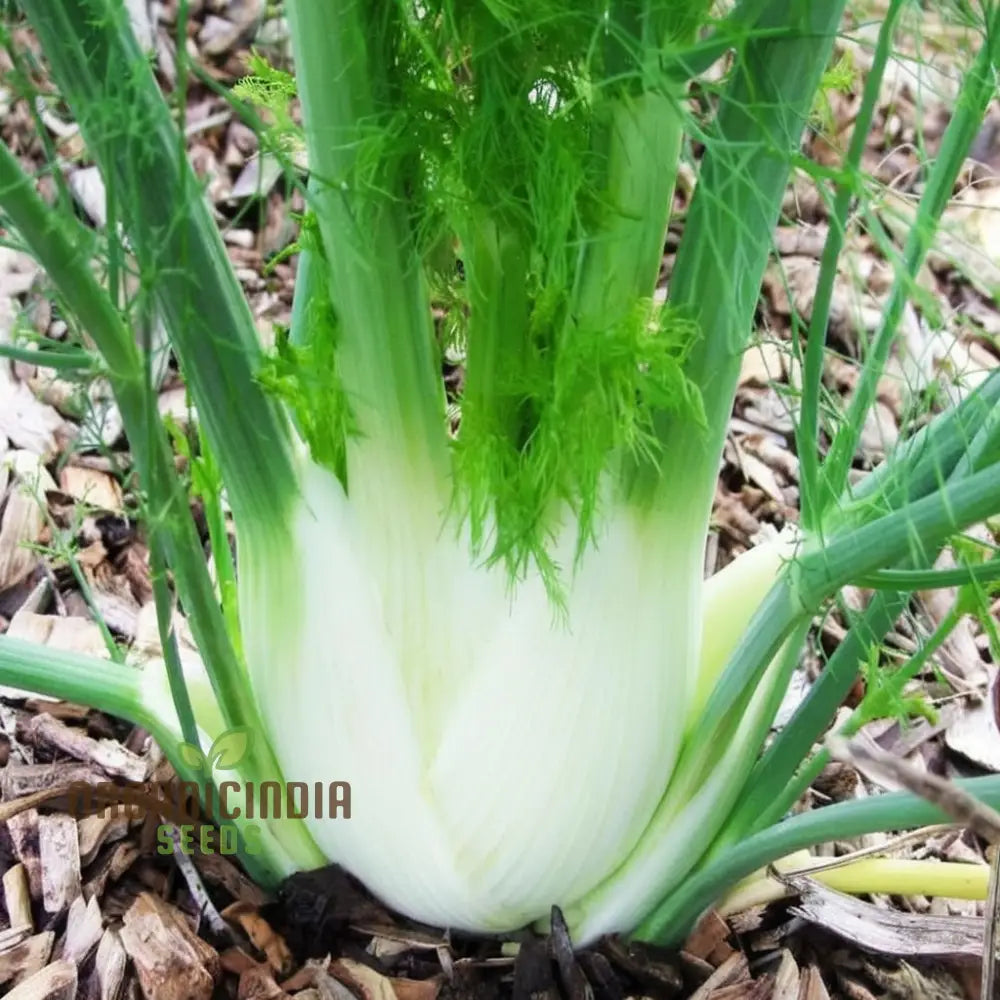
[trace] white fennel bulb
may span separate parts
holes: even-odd
[[[335,476],[305,460],[291,552],[270,550],[258,533],[241,542],[241,582],[247,661],[272,743],[288,781],[351,783],[352,818],[306,820],[319,849],[352,872],[391,907],[421,921],[466,930],[507,930],[547,916],[553,903],[567,909],[607,879],[633,850],[669,783],[698,687],[701,608],[702,531],[655,532],[627,507],[610,508],[596,543],[567,581],[565,616],[557,618],[538,573],[512,586],[503,567],[486,568],[469,557],[469,540],[442,526],[435,505],[411,493],[401,505],[388,477],[354,476],[350,500]],[[576,525],[568,523],[554,550],[571,564]],[[735,599],[730,587],[728,616],[745,622],[755,602]],[[742,593],[759,598],[773,578],[776,560]]]

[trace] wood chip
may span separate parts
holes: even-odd
[[[256,908],[264,906],[268,901],[267,895],[253,882],[228,858],[220,854],[206,854],[196,853],[193,857],[196,867],[205,881],[221,887],[236,900]]]
[[[77,895],[70,905],[65,935],[59,950],[59,957],[80,965],[90,956],[101,940],[103,932],[103,921],[100,906],[96,896],[91,897],[87,903],[81,895]]]
[[[982,955],[984,923],[982,918],[953,916],[943,917],[886,910],[839,893],[806,879],[792,878],[790,882],[801,895],[800,903],[791,908],[791,912],[869,951],[896,957],[921,958],[927,960],[960,959],[979,959]]]
[[[12,379],[7,365],[0,365],[0,436],[5,436],[18,448],[39,458],[49,458],[56,454],[60,442],[71,440],[72,428],[54,408],[40,401],[26,384]]]
[[[718,1000],[718,992],[724,987],[734,986],[745,991],[742,994],[738,993],[733,996],[750,996],[747,986],[750,982],[749,966],[746,957],[739,953],[735,953],[706,980],[699,989],[692,994],[690,1000]]]
[[[38,832],[41,868],[42,898],[44,909],[51,914],[59,913],[68,908],[81,892],[81,870],[76,819],[63,813],[38,817]]]
[[[86,816],[79,820],[78,828],[81,863],[85,866],[93,861],[101,847],[108,843],[112,843],[123,838],[127,833],[131,820],[139,815],[140,809],[137,805],[125,804],[106,808],[102,812]]]
[[[963,711],[958,713],[946,730],[945,741],[950,749],[961,754],[981,767],[994,773],[1000,773],[1000,720],[997,715],[1000,704],[1000,673],[995,673],[989,687],[987,697],[976,704],[967,705]]]
[[[244,970],[240,975],[237,996],[239,1000],[291,1000],[291,996],[279,987],[270,969],[263,965],[255,964]]]
[[[7,501],[0,518],[0,591],[13,587],[31,573],[39,562],[39,555],[29,547],[38,541],[45,525],[44,492],[55,488],[55,483],[38,456],[25,451],[8,453],[2,460],[14,473],[14,482],[7,490]]]
[[[143,892],[124,915],[121,940],[135,967],[144,995],[150,1000],[209,1000],[221,973],[218,953],[198,937],[176,909],[152,893]]]
[[[0,774],[0,789],[4,800],[0,805],[0,820],[9,819],[14,815],[68,793],[72,785],[81,782],[96,784],[106,780],[105,776],[89,765],[66,761],[48,764],[25,764],[9,761]]]
[[[6,910],[9,924],[11,928],[25,927],[33,928],[30,893],[27,872],[23,864],[19,863],[11,866],[3,876],[3,883],[4,906]]]
[[[47,931],[31,936],[11,946],[0,951],[0,986],[13,982],[18,982],[30,978],[47,965],[52,953],[55,937],[54,932]]]
[[[117,480],[108,474],[94,469],[72,465],[67,465],[60,471],[59,484],[63,491],[75,499],[98,509],[119,513],[123,506],[123,497],[121,488]]]
[[[6,825],[14,850],[15,855],[27,873],[31,897],[35,900],[41,898],[41,864],[39,856],[38,829],[39,814],[36,809],[32,808],[6,819]],[[9,763],[4,771],[9,770]]]
[[[728,953],[722,955],[719,961],[711,963],[717,966],[729,958],[733,951],[726,943],[731,931],[725,920],[714,910],[707,913],[699,922],[687,940],[684,945],[684,951],[697,958],[711,961],[710,957],[722,946],[728,947]]]
[[[819,970],[816,966],[812,965],[804,970],[800,979],[799,987],[798,1000],[831,1000]]]
[[[800,975],[798,966],[790,951],[782,948],[779,966],[774,975],[772,1000],[798,1000],[800,985]]]
[[[223,910],[221,915],[225,919],[240,926],[247,935],[255,948],[264,953],[271,968],[280,975],[288,975],[294,964],[293,956],[283,937],[275,932],[256,907],[239,901]]]
[[[73,616],[63,617],[22,612],[18,612],[13,618],[7,632],[8,637],[48,646],[54,649],[107,659],[108,652],[101,632],[96,622],[86,618]]]
[[[7,996],[8,1000],[74,1000],[77,991],[78,977],[76,966],[70,962],[58,961],[49,965],[14,988]]]
[[[127,750],[118,740],[103,739],[99,740],[90,737],[83,729],[69,726],[45,712],[33,717],[24,728],[25,737],[36,746],[51,746],[82,762],[93,764],[110,776],[123,778],[127,781],[136,783],[144,781],[148,777],[149,761]],[[122,670],[132,669],[123,665]]]
[[[104,933],[98,946],[95,962],[95,972],[99,990],[99,1000],[116,1000],[123,995],[128,957],[118,931],[114,929],[108,929]]]

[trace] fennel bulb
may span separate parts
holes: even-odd
[[[852,500],[846,476],[912,282],[995,89],[1000,10],[993,12],[935,163],[851,412],[823,463],[818,423],[827,304],[817,295],[802,381],[802,518],[815,543],[782,572],[795,540],[758,548],[704,585],[701,549],[732,404],[782,203],[846,5],[796,0],[741,4],[717,21],[704,0],[604,3],[364,5],[352,0],[288,0],[295,74],[264,74],[261,93],[298,96],[311,173],[288,351],[265,361],[251,312],[181,145],[175,122],[118,0],[21,0],[116,204],[144,288],[152,291],[199,416],[197,450],[215,469],[200,497],[215,508],[216,587],[155,404],[148,363],[129,323],[149,306],[108,295],[91,269],[92,233],[43,200],[13,153],[0,144],[0,204],[99,351],[126,425],[156,561],[170,571],[208,677],[187,684],[168,653],[169,682],[139,683],[133,671],[0,638],[0,671],[12,684],[88,703],[147,727],[183,772],[179,741],[207,743],[222,726],[259,733],[242,778],[352,783],[352,818],[273,824],[264,857],[243,863],[268,888],[289,871],[337,860],[399,911],[454,928],[508,930],[563,906],[576,944],[615,928],[674,942],[730,883],[798,846],[899,824],[900,801],[863,803],[767,828],[796,801],[800,773],[857,671],[847,655],[815,685],[799,719],[755,761],[810,619],[841,586],[881,571],[901,594],[874,600],[849,645],[879,642],[914,580],[892,568],[933,554],[957,530],[995,512],[1000,474],[990,413],[1000,396],[997,378],[927,428]],[[862,144],[821,181],[838,188],[821,273],[831,287],[882,70],[876,58],[855,132]],[[653,306],[681,156],[693,141],[704,146],[663,310]],[[446,417],[440,353],[449,342],[466,349],[457,439]],[[686,83],[725,55],[727,70],[710,92],[710,117],[691,116]],[[235,601],[219,493],[226,489],[239,543],[239,602]],[[163,574],[157,606],[162,648],[169,651],[171,594]],[[565,615],[553,618],[551,561],[561,566]],[[877,44],[887,57],[900,4],[893,0]],[[527,99],[544,79],[559,91],[557,104]],[[931,821],[910,801],[908,823]]]
[[[287,780],[352,783],[352,819],[306,819],[322,853],[346,867],[393,908],[424,922],[466,930],[506,931],[547,916],[553,903],[568,909],[611,876],[636,845],[669,783],[697,696],[702,596],[702,533],[684,530],[662,532],[626,505],[609,505],[596,543],[567,583],[565,617],[557,621],[537,569],[512,589],[504,567],[485,567],[470,560],[468,537],[442,526],[431,505],[412,495],[400,506],[393,491],[372,489],[347,497],[337,477],[304,458],[291,552],[270,552],[254,533],[242,539],[241,594],[248,666],[274,748]],[[749,553],[755,565],[750,577],[736,565],[708,586],[707,629],[721,621],[737,636],[781,564],[779,545]],[[555,551],[571,564],[576,526],[566,517]],[[613,929],[633,927],[645,911],[638,899]]]

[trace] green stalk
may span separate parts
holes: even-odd
[[[896,25],[906,0],[892,0],[881,24],[872,65],[867,73],[860,107],[842,169],[829,219],[828,235],[824,247],[812,309],[803,368],[800,421],[796,430],[797,449],[801,470],[803,526],[807,529],[815,527],[817,519],[831,499],[818,496],[820,468],[819,461],[820,446],[819,403],[821,398],[825,341],[837,267],[844,241],[851,201],[859,192],[860,168],[889,57]]]
[[[67,305],[93,338],[106,361],[108,374],[132,447],[140,478],[149,498],[151,545],[160,547],[174,573],[201,656],[208,667],[213,689],[227,726],[249,725],[258,732],[247,769],[258,776],[275,777],[281,773],[265,735],[253,692],[246,683],[245,673],[229,639],[184,492],[174,468],[163,425],[151,419],[143,363],[133,338],[89,269],[86,234],[75,220],[60,218],[40,200],[32,183],[5,146],[0,143],[0,205],[55,284]],[[307,834],[288,825],[289,854],[313,859],[316,855]],[[294,839],[304,837],[309,841],[298,845]],[[11,641],[0,637],[0,647]]]
[[[90,353],[82,349],[72,348],[59,348],[39,347],[38,349],[22,348],[6,344],[0,344],[0,357],[61,371],[96,372],[96,360]]]
[[[669,287],[670,305],[699,322],[700,334],[684,366],[686,376],[699,388],[705,416],[704,429],[664,418],[658,432],[664,446],[659,468],[685,471],[684,496],[678,497],[675,482],[639,470],[635,488],[654,497],[681,523],[707,525],[716,483],[716,476],[743,354],[749,338],[759,292],[794,155],[811,108],[812,99],[830,55],[844,7],[843,0],[823,4],[802,0],[772,0],[758,17],[751,36],[738,53],[729,84],[721,96],[718,116],[705,135],[706,150]]]
[[[351,393],[352,410],[365,445],[374,445],[398,464],[403,483],[420,483],[439,494],[447,469],[444,403],[430,311],[419,262],[406,217],[400,163],[392,153],[383,72],[388,69],[379,63],[377,12],[354,0],[289,0],[287,10],[297,62],[297,80],[310,156],[312,201],[329,261],[328,279],[340,326],[337,356],[339,375]]]
[[[788,757],[782,769],[791,779],[784,789],[775,788],[781,773],[768,775],[770,779],[766,788],[753,788],[750,801],[756,802],[756,813],[746,808],[747,821],[742,829],[732,829],[727,822],[727,837],[720,847],[728,846],[781,820],[807,790],[831,760],[831,754],[822,746],[807,760],[808,746],[800,745],[790,747],[787,740],[780,749],[772,745],[769,751],[791,753],[794,748],[799,756]],[[918,674],[955,628],[962,615],[956,604],[943,619],[932,635],[909,661],[892,675],[891,688],[898,694],[909,681]],[[855,710],[836,734],[844,740],[854,736],[871,717],[862,712],[863,704]],[[856,665],[861,656],[856,656],[850,664],[854,671],[837,671],[837,685],[845,697],[858,673]],[[816,740],[821,738],[831,715],[814,731]],[[835,704],[826,691],[826,705],[835,711],[844,698]],[[794,777],[788,763],[799,767]],[[877,617],[879,627],[886,619],[881,615]]]
[[[867,413],[875,399],[878,381],[881,376],[912,286],[934,238],[940,218],[950,199],[956,180],[996,90],[995,64],[1000,57],[1000,4],[991,4],[985,31],[986,40],[965,76],[953,113],[941,141],[941,148],[931,170],[904,248],[902,269],[897,273],[881,324],[867,357],[845,420],[835,437],[823,470],[823,486],[826,497],[839,497],[843,492]]]
[[[243,525],[283,523],[295,487],[287,423],[254,379],[261,352],[249,306],[229,264],[224,245],[187,160],[177,130],[148,63],[135,40],[124,6],[116,0],[24,0],[22,6],[46,53],[52,72],[114,197],[139,266],[143,293],[154,297],[166,325],[199,414],[199,420],[219,460],[236,520]]]
[[[869,606],[843,639],[789,722],[781,729],[755,766],[746,783],[747,792],[729,818],[712,851],[712,856],[763,825],[761,816],[767,814],[772,822],[782,817],[789,807],[782,792],[811,748],[821,737],[857,678],[859,661],[864,657],[871,643],[880,641],[905,607],[908,599],[905,594],[881,594],[875,596]],[[782,806],[771,808],[780,796]]]
[[[989,583],[1000,579],[1000,558],[993,558],[985,563],[942,570],[881,570],[859,578],[858,585],[865,588],[909,591],[939,589],[965,585],[971,582]]]
[[[145,728],[157,738],[168,735],[169,729],[165,722],[148,711],[143,704],[142,671],[108,660],[71,653],[4,636],[0,641],[0,674],[6,684],[43,695],[93,707],[110,715],[128,720]],[[172,733],[167,740],[167,746],[175,742]]]
[[[905,508],[832,541],[822,550],[798,556],[781,576],[756,613],[709,698],[697,726],[698,739],[687,744],[675,771],[675,779],[696,786],[702,775],[708,774],[719,744],[725,741],[732,719],[740,717],[774,657],[798,621],[813,614],[827,598],[859,574],[913,555],[909,550],[914,537],[924,546],[936,549],[950,534],[1000,508],[1000,467],[981,472]],[[794,727],[792,740],[813,736],[811,712],[828,705],[829,687],[845,683],[839,671],[824,686],[801,725]],[[889,607],[876,604],[867,626],[880,627],[879,618],[890,613]],[[672,786],[663,803],[673,802],[674,791]]]
[[[866,799],[841,803],[798,815],[751,837],[731,849],[720,859],[688,878],[637,930],[635,937],[665,945],[676,945],[681,942],[701,913],[728,888],[767,864],[798,850],[834,840],[848,839],[874,833],[913,828],[950,821],[949,817],[936,806],[910,793],[889,793]],[[991,776],[956,781],[962,789],[994,808],[1000,807],[1000,777]]]
[[[486,208],[470,209],[467,225],[460,232],[468,293],[469,310],[466,379],[463,392],[463,410],[471,420],[483,421],[488,433],[520,449],[530,428],[523,406],[530,347],[528,328],[530,306],[527,286],[528,248],[522,234]],[[474,515],[470,521],[475,528],[483,519]]]
[[[890,457],[854,488],[841,510],[829,513],[826,524],[827,531],[834,531],[862,521],[880,510],[898,509],[910,501],[923,497],[949,478],[967,453],[980,429],[989,423],[991,415],[1000,404],[1000,371],[994,371],[975,389],[956,405],[938,416],[896,449]]]
[[[587,234],[571,311],[574,326],[584,330],[609,330],[626,320],[635,303],[651,297],[655,288],[674,191],[684,130],[683,89],[676,87],[669,93],[653,88],[635,95],[627,84],[596,113],[603,122],[595,139],[596,153],[603,164],[604,178],[600,197],[607,207],[601,227]]]
[[[1000,463],[947,485],[935,493],[829,541],[823,549],[800,559],[796,571],[799,593],[806,606],[816,606],[825,596],[849,582],[870,572],[878,567],[899,562],[906,558],[923,561],[935,552],[949,536],[1000,511]]]
[[[205,661],[213,666],[213,679],[222,709],[230,725],[245,724],[253,719],[256,711],[250,694],[238,680],[239,666],[224,627],[185,494],[175,472],[165,432],[159,422],[151,419],[141,358],[133,340],[110,301],[91,273],[87,256],[79,252],[85,234],[77,222],[56,216],[39,198],[30,179],[23,173],[5,145],[0,144],[0,204],[30,249],[60,291],[63,298],[96,343],[106,361],[109,378],[128,433],[151,512],[149,524],[154,545],[161,546],[176,575],[193,632]]]

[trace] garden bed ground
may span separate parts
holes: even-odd
[[[524,934],[505,942],[445,933],[396,918],[336,869],[293,878],[279,898],[269,900],[227,856],[158,852],[158,818],[132,808],[79,818],[68,811],[67,788],[74,782],[169,781],[170,768],[145,733],[80,706],[0,691],[0,853],[4,907],[0,915],[0,991],[18,1000],[81,997],[373,1000],[619,1000],[626,997],[704,1000],[978,996],[983,904],[918,897],[872,897],[847,908],[812,884],[792,884],[785,899],[729,915],[708,914],[679,954],[611,939],[575,955],[557,918],[548,938]],[[115,405],[101,379],[66,381],[27,362],[0,362],[0,631],[64,649],[106,655],[103,627],[141,659],[158,649],[147,549],[130,512],[130,462]],[[1000,363],[1000,183],[1000,108],[994,108],[977,142],[964,187],[946,214],[946,233],[920,277],[926,301],[904,317],[904,334],[863,439],[858,469],[875,465],[915,415],[975,385]],[[797,517],[798,465],[793,446],[796,323],[807,317],[826,232],[826,207],[802,175],[791,186],[759,309],[757,342],[746,357],[719,482],[706,573]],[[265,344],[290,316],[295,260],[273,260],[293,239],[301,199],[225,100],[197,81],[189,87],[186,120],[190,156],[211,200]],[[948,776],[1000,771],[999,697],[987,631],[970,619],[955,629],[921,683],[936,718],[872,724],[862,736],[882,749],[907,757],[916,770]],[[920,151],[932,156],[957,85],[947,57],[964,43],[928,13],[910,54],[892,66],[864,165],[883,186],[873,208],[896,239],[905,231],[921,184]],[[81,213],[98,229],[103,225],[103,192],[74,125],[55,102],[22,100],[8,85],[37,51],[26,29],[13,29],[21,65],[0,53],[0,135],[27,164],[42,168],[44,141],[58,154]],[[856,360],[880,316],[892,274],[874,241],[855,225],[835,294],[826,385],[832,396],[849,397],[857,377]],[[278,60],[287,48],[280,20],[259,0],[194,0],[188,48],[209,77],[227,86],[244,74],[251,44]],[[819,163],[834,164],[849,135],[867,62],[878,10],[854,20],[838,48],[840,86],[828,89],[805,152]],[[22,327],[58,340],[67,329],[31,259],[0,245],[0,340],[13,340]],[[174,3],[130,2],[167,90],[176,82]],[[784,709],[789,712],[845,632],[845,615],[865,602],[863,591],[847,591],[844,608],[819,622]],[[844,763],[828,767],[799,807],[805,809],[878,791],[885,778]],[[934,828],[895,848],[901,855],[985,863],[981,842],[962,830]],[[906,657],[933,631],[948,607],[948,594],[926,594],[897,625],[883,656]],[[159,405],[180,427],[193,418],[172,360],[164,354]],[[664,288],[693,180],[683,176],[664,256]],[[870,837],[863,844],[829,845],[830,855],[887,845],[890,837]]]

